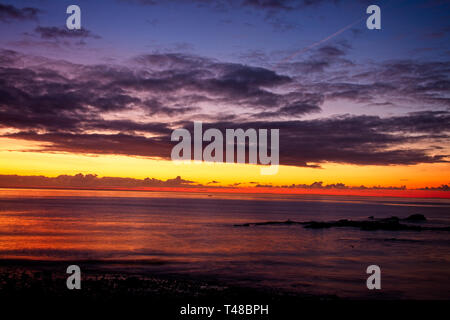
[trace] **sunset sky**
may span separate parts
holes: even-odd
[[[224,0],[220,1],[197,0],[31,1],[0,1],[0,176],[0,186],[17,185],[11,175],[56,177],[60,175],[92,174],[98,177],[114,177],[168,181],[176,186],[247,187],[273,188],[277,186],[335,188],[346,187],[435,188],[450,184],[450,2],[441,0],[419,1]],[[256,128],[278,128],[280,132],[280,167],[277,175],[260,175],[260,166],[244,164],[176,164],[170,160],[172,129],[191,128],[193,121],[202,121],[205,128]],[[66,7],[72,4],[80,5],[82,31],[70,31],[65,27]],[[366,9],[369,4],[379,4],[382,14],[382,30],[366,29]]]

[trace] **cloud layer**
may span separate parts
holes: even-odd
[[[449,78],[450,62],[389,61],[369,66],[362,70],[344,59],[345,51],[343,47],[329,45],[317,49],[316,61],[317,77],[302,72],[306,64],[290,63],[283,66],[290,72],[275,71],[267,68],[219,61],[194,55],[172,54],[150,54],[138,56],[124,64],[104,64],[84,65],[29,56],[10,50],[2,50],[0,57],[0,126],[5,137],[34,141],[41,144],[41,151],[99,154],[114,154],[169,159],[171,147],[170,134],[174,128],[184,127],[191,129],[193,120],[204,120],[204,130],[211,127],[224,131],[228,128],[280,129],[280,162],[285,165],[317,167],[327,162],[367,165],[409,165],[421,163],[448,162],[450,115]],[[319,114],[325,101],[332,102],[338,100],[369,105],[414,104],[409,113],[387,117],[360,115],[344,115],[303,119],[305,115]],[[320,74],[331,64],[347,66],[345,72],[328,72],[326,81]]]
[[[74,175],[61,175],[56,177],[34,176],[4,175],[0,175],[0,187],[39,187],[82,188],[128,188],[163,187],[177,187],[192,186],[193,181],[183,179],[179,176],[173,179],[161,180],[153,178],[138,179],[114,177],[99,177],[93,174],[88,174],[86,175],[80,174]]]

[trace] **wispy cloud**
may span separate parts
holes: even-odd
[[[30,7],[18,8],[12,5],[8,5],[2,4],[0,2],[0,21],[5,22],[11,22],[15,20],[35,20],[38,18],[38,14],[42,11],[36,8]]]
[[[37,26],[34,31],[43,39],[50,39],[73,38],[91,38],[100,39],[101,37],[92,33],[92,32],[86,29],[74,30],[69,30],[65,28],[53,27],[47,27]]]
[[[84,175],[80,173],[75,175],[60,175],[56,177],[36,176],[2,175],[0,175],[0,187],[38,187],[43,188],[47,187],[74,188],[134,188],[157,187],[174,187],[193,186],[194,181],[186,180],[178,176],[172,179],[162,180],[151,178],[140,179],[116,177],[99,177],[94,174],[88,174]]]

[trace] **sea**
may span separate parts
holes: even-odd
[[[353,299],[450,299],[450,231],[366,231],[355,228],[308,229],[301,225],[261,225],[240,228],[237,224],[273,221],[333,221],[341,219],[365,220],[369,217],[384,218],[395,216],[402,218],[421,213],[428,219],[421,226],[450,227],[450,200],[409,198],[308,195],[289,195],[157,192],[20,189],[0,189],[0,260],[26,259],[44,261],[77,261],[82,270],[85,263],[96,262],[112,268],[119,267],[150,274],[176,274],[215,280],[232,285],[261,288],[296,294],[327,295]],[[368,277],[367,268],[372,265],[380,266],[381,290],[368,290],[366,283]]]

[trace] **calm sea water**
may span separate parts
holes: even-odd
[[[291,196],[258,195],[188,194],[148,192],[32,190],[0,189],[0,259],[21,258],[47,260],[120,260],[130,267],[151,273],[179,273],[216,279],[226,282],[249,286],[257,286],[314,294],[334,294],[341,297],[366,298],[374,296],[384,298],[450,299],[450,233],[441,231],[363,231],[347,228],[337,228],[318,230],[305,229],[300,225],[284,226],[233,227],[239,223],[270,221],[274,220],[321,221],[343,219],[366,219],[369,215],[380,218],[393,216],[404,217],[418,213],[429,218],[425,225],[450,226],[450,201],[439,199],[413,199],[299,195]],[[373,264],[380,266],[382,274],[382,290],[375,293],[366,289],[366,267]],[[136,260],[157,260],[165,263],[159,264],[130,263]]]

